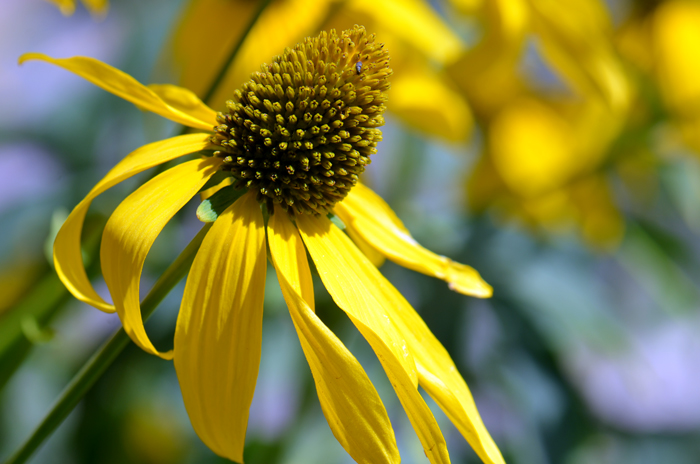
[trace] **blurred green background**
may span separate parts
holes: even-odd
[[[421,245],[476,268],[494,288],[494,298],[481,300],[450,292],[444,283],[386,262],[381,270],[412,304],[449,351],[470,387],[485,423],[509,463],[700,463],[700,231],[698,141],[700,114],[700,2],[689,1],[578,0],[564,6],[542,0],[394,2],[310,2],[274,0],[286,12],[279,20],[293,25],[313,8],[327,8],[320,19],[296,34],[360,21],[395,48],[395,94],[390,91],[384,138],[364,179],[391,205]],[[15,64],[20,54],[34,50],[58,57],[85,55],[105,61],[145,83],[188,81],[168,66],[173,37],[192,12],[192,2],[164,0],[113,0],[104,18],[80,6],[67,16],[44,0],[4,0],[0,6],[0,348],[0,460],[10,455],[28,436],[81,365],[121,325],[116,314],[106,315],[71,298],[57,282],[47,256],[60,222],[106,172],[131,150],[173,133],[177,128],[57,68],[39,63]],[[186,415],[172,363],[148,355],[131,344],[30,462],[39,463],[224,463],[198,440]],[[312,379],[273,273],[268,272],[262,362],[247,436],[246,463],[347,463],[351,460],[334,438],[318,405]],[[362,362],[390,413],[404,464],[428,461],[373,352],[317,281],[317,313]],[[142,284],[146,291],[200,227],[191,204],[166,227],[148,256]],[[165,299],[146,327],[157,348],[170,349],[183,283]],[[84,236],[97,240],[100,224],[147,173],[110,189],[93,204]],[[476,455],[439,409],[434,407],[454,463],[478,463]],[[217,18],[217,33],[226,35],[226,18]],[[392,7],[407,9],[406,16],[384,14]],[[257,64],[271,59],[262,43]]]

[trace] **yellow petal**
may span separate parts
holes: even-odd
[[[420,377],[420,384],[436,402],[462,434],[485,464],[506,464],[497,446],[486,429],[479,415],[468,387],[447,354],[440,356],[425,357],[434,359],[439,363],[443,357],[447,362],[431,367],[422,360],[417,363]]]
[[[325,217],[311,217],[307,215],[296,216],[296,221],[307,248],[317,266],[324,284],[340,307],[350,315],[378,334],[382,340],[387,341],[393,356],[398,359],[415,386],[418,382],[411,352],[407,351],[404,341],[397,332],[394,324],[380,310],[385,302],[381,301],[381,292],[376,291],[377,283],[371,281],[364,267],[366,263],[373,272],[378,274],[377,270],[354,245],[351,240]]]
[[[490,297],[493,289],[482,279],[477,271],[470,267],[453,261],[448,258],[433,253],[419,245],[411,236],[400,220],[386,203],[368,187],[358,183],[344,200],[335,206],[334,211],[352,232],[360,235],[389,259],[403,266],[447,281],[451,289],[460,293],[480,297]]]
[[[374,387],[359,363],[341,342],[313,312],[313,291],[311,276],[304,246],[295,228],[282,209],[278,209],[268,222],[268,241],[274,265],[304,352],[313,374],[320,403],[334,435],[354,460],[359,463],[399,463],[400,459],[392,427],[383,404]]]
[[[151,84],[147,86],[166,103],[172,107],[209,124],[210,129],[218,124],[216,117],[216,112],[210,108],[197,97],[195,93],[185,88],[169,84]]]
[[[209,121],[199,119],[197,116],[189,114],[171,106],[164,101],[155,93],[147,87],[143,85],[127,74],[98,60],[81,56],[63,59],[55,59],[41,53],[28,53],[21,56],[19,60],[20,65],[29,60],[40,60],[54,64],[78,75],[92,83],[142,108],[160,115],[180,124],[199,129],[211,131],[213,128]]]
[[[375,351],[387,374],[423,446],[425,452],[432,463],[450,463],[444,439],[436,421],[416,388],[413,355],[404,338],[396,333],[400,318],[395,306],[397,302],[385,296],[390,293],[386,288],[392,286],[353,244],[351,240],[326,218],[305,215],[295,217],[304,241],[325,286],[338,306],[344,310]]]
[[[192,266],[186,285],[175,334],[174,361],[185,405],[193,427],[203,442],[219,455],[241,463],[249,411],[255,388],[261,354],[263,306],[266,268],[265,232],[262,214],[254,195],[249,193],[242,197],[220,215],[205,238]]]
[[[385,307],[389,316],[395,321],[400,332],[407,340],[409,348],[414,355],[419,377],[419,383],[437,403],[471,445],[485,464],[505,464],[501,454],[484,426],[470,392],[465,382],[445,349],[432,333],[422,319],[396,289],[390,285],[383,285],[382,289],[385,293],[385,298],[395,304]]]
[[[216,171],[221,162],[221,158],[208,158],[203,160],[194,160],[183,163],[164,172],[143,185],[123,201],[114,212],[108,221],[103,234],[101,249],[101,262],[103,274],[116,308],[125,330],[135,343],[147,352],[168,359],[172,359],[172,352],[161,353],[156,350],[146,334],[142,319],[139,298],[139,288],[141,274],[147,253],[160,232],[167,223],[197,192]]]
[[[204,149],[208,146],[208,136],[200,134],[193,134],[180,136],[146,145],[129,154],[110,171],[88,194],[75,208],[67,218],[56,237],[54,244],[54,263],[58,276],[70,292],[79,300],[107,312],[115,312],[114,306],[105,302],[94,290],[87,277],[82,260],[81,249],[81,232],[85,216],[93,199],[111,187],[128,178],[145,170],[184,155]]]
[[[325,274],[311,247],[307,245],[326,287],[335,299],[336,295],[327,282],[330,273],[349,272],[349,276],[339,275],[336,280],[345,277],[349,292],[358,290],[352,287],[353,280],[352,275],[365,276],[372,285],[373,293],[381,303],[381,311],[393,324],[407,343],[408,351],[413,354],[418,371],[420,385],[430,394],[456,426],[485,463],[500,464],[504,462],[498,449],[483,424],[467,386],[446,350],[430,331],[426,324],[400,293],[378,271],[359,259],[355,261],[355,267],[349,267],[350,257],[359,253],[350,251],[349,240],[341,233],[330,232],[329,235],[337,250],[346,250],[348,260],[339,264],[337,268],[328,264]],[[378,291],[384,294],[377,296]]]
[[[369,243],[353,226],[345,228],[347,233],[356,245],[368,259],[372,264],[379,268],[383,265],[386,260],[386,257]]]
[[[296,229],[285,212],[277,206],[274,213],[268,220],[268,244],[276,271],[280,276],[280,283],[286,299],[288,295],[291,301],[290,310],[297,310],[298,300],[303,299],[303,306],[308,307],[311,311],[315,311],[313,284],[307,257],[304,245]]]
[[[460,141],[466,139],[470,132],[473,124],[472,116],[468,106],[462,95],[451,89],[447,84],[437,73],[431,71],[429,66],[420,67],[416,66],[412,66],[398,70],[392,78],[391,97],[391,110],[397,114],[409,124],[430,134],[452,141]]]

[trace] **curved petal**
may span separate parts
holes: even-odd
[[[310,271],[304,246],[298,233],[286,214],[278,208],[275,214],[270,217],[268,225],[268,241],[274,266],[303,349],[314,377],[321,406],[334,435],[354,460],[359,463],[399,463],[400,459],[392,427],[383,404],[374,387],[359,362],[313,312],[313,289]]]
[[[199,437],[217,454],[241,463],[250,405],[254,394],[261,353],[263,304],[265,284],[266,258],[264,220],[254,194],[246,194],[223,212],[212,226],[195,258],[186,285],[175,334],[175,365],[185,405],[192,424]]]
[[[417,390],[413,368],[413,355],[404,338],[396,330],[401,317],[396,307],[397,302],[387,297],[390,293],[385,287],[393,287],[353,244],[351,240],[326,218],[304,215],[295,217],[304,241],[324,284],[338,306],[344,310],[372,347],[383,366],[423,446],[425,452],[432,463],[450,463],[444,439],[435,418]]]
[[[64,59],[55,59],[41,53],[26,53],[19,58],[19,64],[32,60],[38,60],[45,61],[63,68],[78,75],[109,92],[134,104],[143,109],[153,112],[180,124],[199,129],[211,131],[213,128],[209,121],[199,119],[195,114],[189,114],[168,104],[154,92],[127,74],[96,59],[78,56]]]
[[[270,249],[273,264],[280,277],[280,283],[286,300],[289,295],[291,301],[290,310],[299,310],[297,300],[302,299],[302,306],[308,307],[311,311],[315,311],[313,283],[306,253],[302,240],[286,212],[275,206],[275,214],[271,215],[268,221],[268,245]]]
[[[379,286],[385,298],[393,304],[384,306],[386,313],[396,325],[399,332],[406,340],[409,350],[413,353],[419,376],[419,383],[437,403],[466,439],[485,464],[506,464],[501,454],[482,421],[467,385],[457,369],[449,354],[433,334],[422,319],[394,286],[387,284]],[[382,275],[377,271],[374,280],[383,279]]]
[[[483,280],[477,271],[470,267],[453,261],[446,257],[438,255],[420,246],[413,238],[400,220],[386,203],[368,187],[358,183],[351,191],[346,198],[335,206],[334,211],[346,225],[348,229],[361,236],[369,243],[391,260],[407,268],[448,281],[450,289],[460,293],[480,297],[491,297],[493,288]]]
[[[383,294],[377,287],[382,284],[370,280],[370,270],[379,275],[378,271],[355,246],[352,241],[325,217],[311,217],[307,215],[297,215],[296,220],[299,231],[326,287],[340,308],[379,335],[380,339],[386,341],[393,357],[397,358],[413,384],[417,386],[417,375],[411,352],[407,350],[406,343],[397,331],[394,322],[380,310],[387,302],[383,300]],[[363,264],[368,264],[367,270]]]
[[[169,84],[151,84],[147,86],[150,89],[169,105],[187,114],[210,124],[210,128],[217,125],[216,112],[199,99],[195,93],[185,88]]]
[[[101,245],[101,262],[103,274],[116,308],[125,330],[135,343],[146,351],[166,359],[172,359],[172,352],[161,353],[156,350],[146,334],[142,319],[139,298],[140,278],[146,256],[156,238],[166,224],[198,191],[215,172],[222,161],[220,158],[208,158],[203,160],[194,160],[180,164],[164,172],[143,185],[123,201],[114,212],[106,224]]]
[[[81,232],[85,216],[93,199],[108,189],[122,181],[147,169],[185,155],[204,149],[208,146],[208,136],[201,134],[190,134],[171,138],[146,145],[132,152],[116,165],[87,195],[74,209],[68,217],[59,231],[54,242],[53,256],[56,271],[62,282],[77,299],[106,312],[115,312],[114,306],[105,302],[95,291],[89,281],[84,268],[81,251]]]

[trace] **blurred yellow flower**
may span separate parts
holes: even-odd
[[[503,218],[515,218],[533,227],[559,231],[579,229],[585,238],[598,245],[610,245],[618,242],[623,230],[621,217],[614,205],[610,189],[597,171],[604,163],[613,142],[624,128],[634,91],[628,75],[614,48],[612,28],[603,4],[596,0],[578,0],[564,3],[548,0],[496,0],[489,2],[459,2],[451,2],[457,10],[475,15],[484,28],[482,38],[449,67],[449,72],[468,100],[485,132],[485,145],[481,160],[467,182],[468,203],[475,211],[493,206]],[[527,61],[532,59],[525,54],[532,45],[568,88],[554,90],[537,81],[543,71]],[[601,190],[594,195],[585,186],[597,185]],[[587,201],[581,193],[587,190],[596,201]],[[528,65],[530,74],[523,72]]]
[[[407,124],[431,135],[453,141],[464,140],[470,133],[473,124],[469,106],[442,70],[445,65],[458,57],[464,48],[461,41],[427,3],[420,0],[275,0],[265,9],[245,38],[235,58],[226,71],[221,85],[211,98],[213,102],[223,102],[234,88],[238,88],[259,65],[260,56],[269,56],[322,29],[349,29],[355,24],[362,24],[380,34],[392,51],[392,66],[394,70],[393,104],[390,111]],[[244,0],[191,0],[184,12],[174,35],[165,60],[179,79],[179,83],[201,97],[224,65],[230,52],[240,40],[247,26],[256,13],[258,4]]]
[[[98,16],[104,16],[107,12],[108,6],[108,0],[81,0],[84,6],[92,13]],[[74,13],[76,6],[76,0],[46,0],[56,5],[64,15],[68,16]]]
[[[450,67],[450,73],[468,97],[478,114],[491,115],[527,87],[528,83],[523,83],[520,68],[529,40],[535,45],[546,61],[580,98],[603,100],[615,113],[623,114],[627,111],[631,97],[628,79],[622,65],[615,52],[612,40],[612,28],[604,5],[597,0],[576,0],[564,3],[553,0],[496,0],[481,3],[475,14],[483,24],[484,32],[482,38],[472,49],[466,50]],[[463,7],[462,2],[451,0],[456,8]]]
[[[662,98],[673,118],[671,122],[679,132],[683,139],[696,153],[700,154],[700,82],[698,78],[700,74],[700,4],[694,1],[675,0],[664,2],[656,8],[651,19],[651,27],[647,29],[651,36],[651,50],[654,66],[652,72],[656,78]]]
[[[127,156],[104,177],[70,215],[56,237],[53,257],[60,278],[76,297],[106,312],[117,312],[129,337],[144,350],[174,362],[188,414],[198,435],[217,454],[242,463],[244,439],[260,358],[267,247],[304,352],[312,371],[322,409],[336,438],[357,463],[400,462],[393,431],[380,397],[357,360],[315,314],[313,289],[307,251],[332,299],[343,309],[376,352],[431,462],[449,463],[447,447],[437,422],[418,390],[419,384],[434,399],[485,463],[505,462],[482,422],[468,388],[447,352],[411,306],[327,215],[335,214],[344,222],[350,237],[360,237],[363,246],[411,269],[445,280],[454,291],[486,298],[493,292],[474,269],[423,249],[412,237],[385,202],[357,181],[381,137],[382,116],[390,72],[387,49],[358,26],[337,36],[333,30],[284,51],[234,93],[226,111],[217,114],[187,89],[171,86],[143,86],[129,76],[98,61],[82,57],[55,59],[39,54],[25,54],[20,61],[38,59],[58,65],[141,107],[205,133],[178,136],[141,147]],[[192,264],[178,317],[173,351],[159,352],[145,332],[139,305],[139,281],[146,255],[162,228],[189,200],[205,187],[209,196],[215,190],[232,195],[230,206],[219,212]],[[154,166],[194,152],[202,155],[165,171],[140,187],[118,206],[105,227],[101,249],[102,271],[114,303],[109,305],[95,291],[86,276],[80,253],[80,233],[87,208],[96,196],[125,179]],[[216,174],[230,177],[212,190],[207,183]],[[236,188],[241,196],[233,201]]]

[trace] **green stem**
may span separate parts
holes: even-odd
[[[42,422],[14,455],[10,457],[6,464],[20,464],[26,462],[49,435],[57,428],[94,384],[128,344],[131,340],[122,328],[115,333],[89,360],[74,377],[62,393]],[[142,303],[141,308],[144,320],[148,319],[163,299],[187,273],[202,242],[211,224],[206,224],[177,258],[160,277]]]

